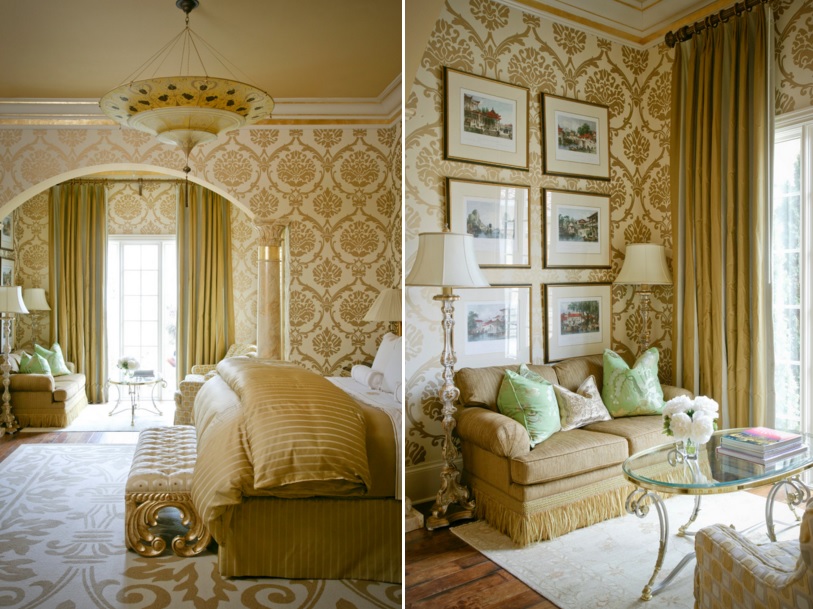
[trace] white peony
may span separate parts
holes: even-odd
[[[683,440],[689,437],[692,429],[692,420],[689,415],[683,412],[679,412],[672,415],[670,419],[670,429],[677,440]]]
[[[719,411],[719,404],[714,400],[705,396],[700,396],[695,398],[693,406],[694,411],[702,413],[712,418],[716,418]]]
[[[692,419],[692,428],[689,437],[693,440],[695,444],[704,444],[708,442],[714,432],[714,419],[704,414],[699,413],[695,413]]]
[[[664,406],[662,411],[663,417],[670,417],[675,414],[681,412],[685,412],[692,408],[692,401],[687,395],[681,395],[667,401]]]

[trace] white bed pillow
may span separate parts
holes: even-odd
[[[399,342],[398,350],[400,358],[400,337],[392,333],[386,333],[383,337],[371,367],[372,370],[384,373],[388,365],[391,356],[395,349],[395,344]]]
[[[374,370],[367,366],[361,365],[353,365],[351,369],[351,376],[356,382],[360,384],[376,390],[380,389],[381,384],[383,380],[383,372]]]
[[[383,371],[383,380],[381,386],[381,390],[385,392],[394,394],[398,386],[402,381],[402,346],[403,342],[402,337],[395,337],[398,339],[393,342],[392,350],[386,367]]]

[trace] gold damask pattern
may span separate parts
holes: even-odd
[[[319,373],[336,375],[348,364],[372,360],[386,325],[363,322],[365,304],[373,302],[379,290],[399,284],[401,264],[401,123],[383,128],[250,128],[232,132],[217,143],[198,146],[190,159],[193,174],[226,193],[244,209],[234,209],[232,219],[236,342],[256,341],[257,231],[253,222],[285,217],[291,221],[291,358]],[[0,129],[0,145],[8,160],[0,170],[0,207],[24,193],[33,201],[40,197],[38,183],[81,168],[91,173],[102,168],[164,168],[181,171],[186,161],[178,149],[156,143],[149,135],[133,130],[90,127],[81,129]],[[121,192],[111,204],[115,232],[129,231],[166,233],[174,231],[174,200],[150,191],[145,182],[144,195],[148,203],[137,206],[137,185],[117,185]],[[38,224],[23,215],[17,252],[26,261],[41,255],[47,261],[47,212],[45,218],[45,233],[38,237]],[[18,274],[35,285],[47,286],[47,267],[18,263]]]
[[[813,3],[809,0],[773,0],[776,37],[776,81],[775,110],[778,115],[813,106]]]
[[[415,255],[418,232],[440,230],[444,224],[444,179],[450,177],[531,185],[531,269],[484,270],[491,283],[532,283],[533,361],[543,363],[543,287],[545,283],[611,282],[621,267],[626,242],[645,239],[671,246],[668,149],[672,53],[663,44],[644,51],[628,47],[563,24],[487,0],[448,0],[429,41],[406,110],[406,218],[407,272]],[[444,66],[527,87],[530,91],[530,170],[526,172],[442,160],[442,70]],[[407,465],[440,461],[440,405],[437,399],[441,354],[440,310],[432,300],[433,290],[412,288],[407,291],[406,355],[407,359]],[[542,187],[610,194],[612,234],[612,270],[546,270],[542,268]],[[611,178],[610,182],[547,176],[542,173],[540,96],[543,92],[609,106]],[[613,349],[631,359],[637,351],[637,301],[631,288],[613,287]],[[661,349],[661,378],[671,381],[671,290],[658,288],[653,295],[652,343]]]

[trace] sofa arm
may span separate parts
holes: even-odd
[[[31,392],[47,392],[52,393],[55,389],[54,377],[49,374],[19,373],[10,376],[10,383],[9,387],[10,391]]]
[[[662,384],[663,396],[664,402],[669,400],[680,395],[685,395],[691,398],[695,397],[694,396],[691,391],[686,389],[669,385]]]
[[[205,375],[209,372],[216,370],[216,364],[198,364],[192,366],[190,373],[191,374]]]
[[[467,407],[458,415],[458,432],[461,439],[465,442],[470,442],[489,452],[499,456],[513,458],[530,453],[530,438],[526,429],[518,422],[502,414],[478,407]]]

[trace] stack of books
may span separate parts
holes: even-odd
[[[722,437],[717,453],[736,457],[760,464],[770,464],[806,452],[807,448],[800,434],[776,430],[763,427],[757,427],[729,433]]]

